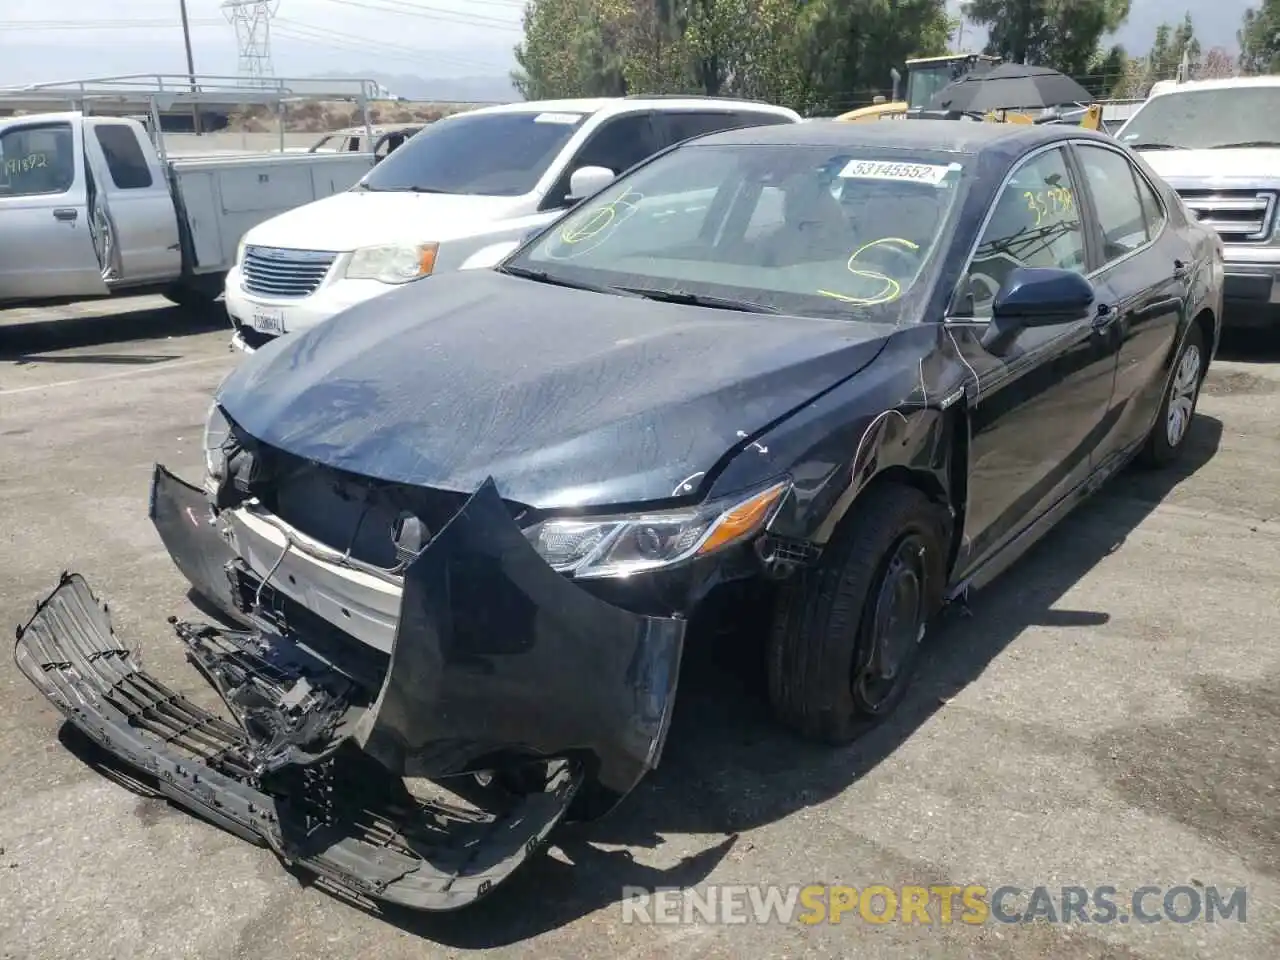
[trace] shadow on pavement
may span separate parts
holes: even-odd
[[[1234,362],[1267,364],[1280,362],[1280,319],[1273,328],[1228,328],[1224,330],[1218,353],[1218,359]]]
[[[52,357],[40,355],[50,351],[178,336],[185,336],[225,329],[230,339],[230,323],[220,301],[200,310],[176,306],[160,306],[121,311],[119,302],[103,301],[102,309],[83,315],[61,316],[56,308],[50,308],[51,318],[32,322],[4,323],[4,312],[0,311],[0,362],[39,363],[145,364],[162,362],[175,357],[158,354],[142,356],[102,353],[69,357]]]
[[[1108,611],[1059,609],[1053,606],[1102,559],[1116,551],[1171,490],[1213,458],[1224,430],[1220,421],[1199,413],[1193,422],[1184,461],[1165,471],[1128,470],[1077,510],[968,607],[952,606],[932,632],[911,692],[890,720],[844,749],[814,745],[791,736],[771,719],[765,695],[761,630],[719,637],[688,648],[673,722],[661,766],[606,819],[563,827],[552,836],[552,850],[535,858],[495,892],[468,909],[449,914],[420,914],[393,907],[355,906],[413,935],[459,949],[491,948],[516,943],[561,927],[622,900],[624,888],[692,887],[704,881],[735,845],[741,832],[769,824],[837,796],[888,757],[1031,626],[1094,627],[1110,622]],[[638,864],[628,848],[657,849],[668,835],[720,835],[719,839],[666,869]],[[72,729],[62,741],[85,762],[138,794],[148,795],[144,785]],[[314,886],[314,877],[294,873],[302,887]]]

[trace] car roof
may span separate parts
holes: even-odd
[[[716,107],[738,109],[748,108],[755,111],[798,117],[793,110],[779,106],[747,100],[713,97],[643,96],[603,98],[576,98],[536,101],[524,101],[488,106],[466,111],[466,115],[505,113],[570,113],[593,114],[603,111],[643,110],[656,107],[673,110],[690,110]]]
[[[910,149],[975,154],[994,149],[1004,152],[1020,153],[1039,144],[1069,139],[1095,139],[1114,144],[1114,139],[1076,126],[1057,124],[1024,124],[933,119],[902,119],[859,122],[828,120],[811,120],[798,124],[749,127],[714,133],[699,138],[688,146],[752,144]]]
[[[1280,76],[1273,75],[1249,77],[1235,77],[1219,79],[1188,81],[1152,91],[1151,98],[1182,92],[1205,90],[1218,90],[1257,87],[1280,87]]]

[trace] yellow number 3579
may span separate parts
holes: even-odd
[[[1074,198],[1071,190],[1061,187],[1051,187],[1040,191],[1025,191],[1023,195],[1029,210],[1035,215],[1035,226],[1039,226],[1047,220],[1065,217],[1072,213],[1074,206]]]

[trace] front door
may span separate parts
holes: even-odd
[[[28,121],[18,118],[0,121],[0,302],[106,295],[107,289],[95,250],[87,201],[87,176],[81,127],[68,121]]]
[[[964,288],[946,324],[961,358],[976,377],[970,400],[970,467],[961,576],[973,569],[1088,478],[1097,461],[1111,399],[1116,363],[1115,339],[1098,328],[1096,308],[1103,303],[1103,291],[1088,316],[1075,321],[1021,330],[1009,344],[983,346],[996,293],[1017,266],[1066,268],[1087,274],[1092,260],[1083,213],[1076,201],[1079,186],[1063,146],[1035,152],[1021,163],[997,197],[968,268]]]
[[[1120,456],[1145,438],[1160,406],[1181,321],[1190,297],[1189,283],[1193,254],[1189,244],[1173,229],[1168,229],[1168,218],[1156,192],[1125,155],[1102,145],[1075,144],[1083,177],[1093,201],[1104,266],[1098,278],[1119,315],[1115,331],[1120,352],[1109,420],[1112,432],[1106,443],[1107,452]]]

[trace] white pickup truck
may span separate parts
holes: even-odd
[[[1157,84],[1149,98],[1115,134],[1118,140],[1143,155],[1144,160],[1177,191],[1188,211],[1220,234],[1225,247],[1224,324],[1229,326],[1280,325],[1280,75]]]
[[[244,231],[283,212],[339,192],[357,182],[375,163],[372,153],[304,153],[162,158],[143,125],[133,119],[64,112],[0,118],[0,307],[63,302],[125,293],[160,292],[174,302],[192,305],[210,302],[219,295]]]
[[[710,132],[736,127],[799,122],[800,116],[790,109],[756,102],[718,98],[656,96],[528,102],[482,108],[435,121],[408,140],[348,191],[294,210],[256,226],[245,235],[235,266],[227,275],[224,298],[235,330],[233,345],[250,351],[278,336],[308,328],[356,304],[437,272],[491,266],[523,236],[555,220],[577,199],[603,188],[618,174],[672,144]]]

